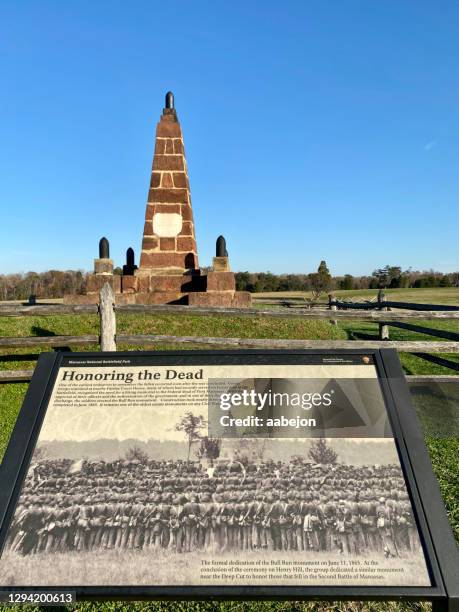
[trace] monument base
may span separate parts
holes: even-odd
[[[93,304],[99,302],[99,291],[105,283],[109,282],[114,291],[116,304],[175,304],[195,306],[223,307],[234,308],[247,308],[251,306],[251,293],[236,291],[234,273],[227,271],[211,271],[206,274],[191,272],[179,274],[151,274],[143,271],[134,275],[121,275],[93,274],[88,278],[86,295],[70,295],[64,297],[64,304]]]

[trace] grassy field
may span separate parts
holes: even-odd
[[[459,288],[428,288],[386,289],[384,290],[388,300],[395,301],[399,301],[436,304],[448,304],[459,305]],[[376,289],[363,289],[359,290],[339,290],[333,291],[333,295],[338,298],[346,299],[365,300],[375,298],[378,292]],[[313,298],[311,292],[291,291],[289,292],[274,292],[254,293],[253,298],[275,298],[282,299],[298,297],[303,297],[307,299]],[[326,296],[322,296],[321,301],[327,301]]]
[[[117,319],[118,333],[185,335],[233,337],[310,339],[376,339],[377,324],[352,321],[340,321],[338,326],[332,326],[327,322],[296,319],[255,319],[232,317],[203,317],[164,315],[159,316],[118,315]],[[78,604],[75,609],[89,611],[154,610],[209,611],[220,610],[282,612],[327,610],[334,611],[364,611],[429,610],[429,604],[371,603],[359,604],[339,603],[266,602],[188,603],[181,602],[167,603],[110,603],[100,604]],[[0,336],[26,336],[98,334],[98,316],[60,316],[38,317],[0,318]],[[435,472],[438,478],[450,520],[459,543],[459,442],[457,438],[444,439],[426,438]],[[0,459],[3,454],[27,388],[26,384],[0,384]],[[388,299],[428,303],[459,304],[459,289],[413,289],[409,290],[387,290]],[[26,369],[34,367],[35,361],[29,354],[38,355],[39,349],[8,349],[0,353],[1,369]],[[401,361],[406,372],[410,374],[452,374],[451,370],[422,360],[414,355],[401,354]],[[431,337],[390,327],[391,339],[398,340],[416,339],[435,340]],[[421,323],[427,326],[459,332],[459,321]],[[368,298],[374,296],[376,291],[335,292],[338,297]],[[301,293],[275,294],[257,294],[266,297],[285,298]],[[80,346],[73,350],[97,350],[97,347]],[[459,361],[457,354],[442,355],[454,361]],[[157,348],[164,349],[185,347],[164,345]],[[142,348],[119,346],[119,349]],[[0,610],[13,609],[0,606]],[[185,348],[195,348],[190,344]]]
[[[350,339],[361,340],[378,338],[378,323],[340,320],[338,326],[333,326],[326,321],[314,320],[235,317],[152,315],[121,315],[117,316],[117,333],[134,334],[152,334],[185,336],[259,338],[343,340]],[[0,336],[24,337],[36,336],[99,334],[98,316],[94,315],[54,315],[46,317],[0,317]],[[407,374],[451,374],[452,370],[430,363],[410,354],[401,354],[401,360]],[[4,359],[2,353],[10,355],[22,355],[16,360],[1,361],[1,369],[32,368],[35,361],[27,361],[24,355],[32,353],[37,355],[41,349],[6,349],[0,352],[0,360]],[[436,341],[434,337],[403,330],[392,327],[390,330],[391,340],[417,340]],[[421,321],[416,323],[420,325],[459,333],[459,321]],[[458,356],[453,354],[438,355],[458,362]],[[97,350],[97,347],[82,346],[73,350]],[[178,348],[197,348],[192,345],[182,345]],[[120,346],[119,349],[142,348]],[[177,348],[162,345],[157,348]]]

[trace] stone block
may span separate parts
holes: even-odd
[[[136,298],[137,294],[135,293],[121,293],[115,295],[115,303],[118,304],[135,304],[136,302]]]
[[[113,260],[106,258],[99,259],[94,259],[94,274],[105,274],[109,275],[113,274],[113,269],[114,267]]]
[[[138,279],[138,277],[134,276],[124,276],[124,274],[121,278],[121,292],[124,293],[133,293],[137,291]]]
[[[148,200],[151,203],[188,203],[188,191],[185,189],[180,189],[172,188],[170,189],[156,188],[150,190]]]
[[[192,210],[190,205],[186,204],[187,205],[182,205],[182,209],[181,212],[183,220],[184,221],[193,221],[193,219]]]
[[[251,294],[247,292],[237,292],[233,293],[229,292],[215,292],[211,293],[205,292],[197,292],[188,294],[188,305],[193,306],[220,307],[233,308],[247,308],[251,306]]]
[[[63,299],[63,303],[67,305],[68,304],[74,305],[78,304],[98,304],[99,298],[98,293],[92,293],[88,294],[82,295],[73,294],[69,295],[65,295]]]
[[[230,271],[230,267],[228,257],[214,257],[212,266],[214,271],[217,272],[228,272]]]
[[[150,284],[152,292],[170,292],[181,293],[181,288],[183,281],[183,275],[173,275],[161,276],[157,275],[151,277]]]
[[[86,289],[87,293],[98,293],[100,289],[101,285],[100,284],[100,277],[99,277],[95,275],[89,275],[87,279],[86,285]]]
[[[152,275],[150,282],[150,287],[152,292],[171,292],[182,293],[182,287],[185,283],[186,276],[182,275],[167,275],[163,276],[157,275]]]
[[[166,141],[167,140],[161,139],[157,139],[156,138],[154,155],[162,155],[165,153]]]
[[[188,300],[187,295],[182,293],[176,292],[152,292],[148,293],[137,293],[135,296],[136,303],[141,304],[187,304]]]
[[[153,236],[148,236],[144,235],[142,243],[142,250],[143,250],[147,251],[157,249],[159,245],[159,239]]]
[[[191,237],[184,237],[179,235],[177,238],[177,251],[196,251],[196,245],[195,240]]]
[[[160,238],[160,250],[163,251],[175,251],[176,249],[176,239],[171,237],[168,237],[164,238]]]
[[[252,305],[252,296],[250,292],[244,292],[235,292],[232,301],[232,306],[238,308],[250,308]]]
[[[177,188],[184,188],[189,189],[189,184],[188,179],[185,173],[183,172],[174,172],[173,174],[173,178],[174,186]]]
[[[183,221],[182,224],[182,228],[179,235],[182,236],[192,236],[193,238],[193,226],[191,222],[189,221]]]
[[[165,153],[168,154],[174,154],[174,146],[173,141],[172,139],[168,139],[164,142],[166,142]]]
[[[153,236],[153,227],[152,222],[150,219],[149,221],[145,221],[144,226],[143,235],[146,236]]]
[[[206,292],[196,292],[188,294],[188,304],[191,306],[200,306],[223,307],[227,307],[227,308],[232,306],[232,299],[233,297],[231,293],[221,292],[210,293]]]
[[[164,172],[162,175],[161,183],[161,187],[166,189],[173,188],[174,186],[172,178],[172,173]]]
[[[210,272],[206,275],[207,279],[207,291],[235,291],[235,278],[234,273],[226,271],[227,272]]]
[[[137,274],[136,276],[138,280],[137,285],[137,291],[140,293],[148,293],[150,290],[150,279],[151,279],[150,275],[141,274]]]
[[[150,184],[150,188],[157,188],[160,186],[161,180],[161,173],[159,172],[152,172]]]
[[[184,155],[184,151],[183,142],[181,139],[174,139],[174,153]]]
[[[88,293],[96,293],[98,294],[103,285],[108,282],[113,289],[115,293],[120,292],[121,290],[121,276],[119,275],[93,274],[88,276],[86,287]]]
[[[182,209],[182,205],[178,204],[152,203],[150,201],[148,204],[148,213],[152,218],[155,213],[174,213],[181,214]]]
[[[192,266],[185,266],[186,254],[182,254],[171,252],[149,252],[151,253],[142,252],[140,262],[140,268],[154,269],[155,268],[172,268],[185,269]]]
[[[155,156],[153,164],[153,170],[178,171],[183,171],[185,167],[184,164],[184,160],[183,156],[179,155],[162,155],[158,156]]]
[[[181,128],[178,122],[174,121],[166,121],[164,115],[161,121],[157,124],[156,137],[163,138],[182,138]]]

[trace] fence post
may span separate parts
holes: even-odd
[[[329,308],[330,310],[335,311],[337,310],[337,306],[336,303],[337,301],[333,294],[329,294]],[[333,320],[330,320],[331,325],[337,326],[337,324],[338,324],[336,319],[331,319]]]
[[[389,340],[390,336],[389,335],[389,326],[379,322],[379,340]],[[378,292],[378,301],[380,310],[386,311],[389,309],[382,306],[381,304],[386,301],[386,297],[384,292],[381,288]]]
[[[99,294],[99,307],[98,305],[100,322],[100,345],[101,351],[116,351],[116,317],[114,308],[115,304],[115,299],[113,290],[110,284],[107,281],[102,287]]]

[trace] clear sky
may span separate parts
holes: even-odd
[[[0,10],[0,273],[50,269],[91,269],[101,235],[108,236],[115,265],[122,265],[127,246],[139,253],[156,127],[167,90],[173,90],[185,141],[201,265],[210,265],[219,233],[225,234],[233,270],[311,273],[324,258],[333,274],[365,274],[384,264],[447,271],[459,270],[458,240],[459,214],[459,4],[453,1],[397,0],[202,1],[96,1],[2,0]]]

